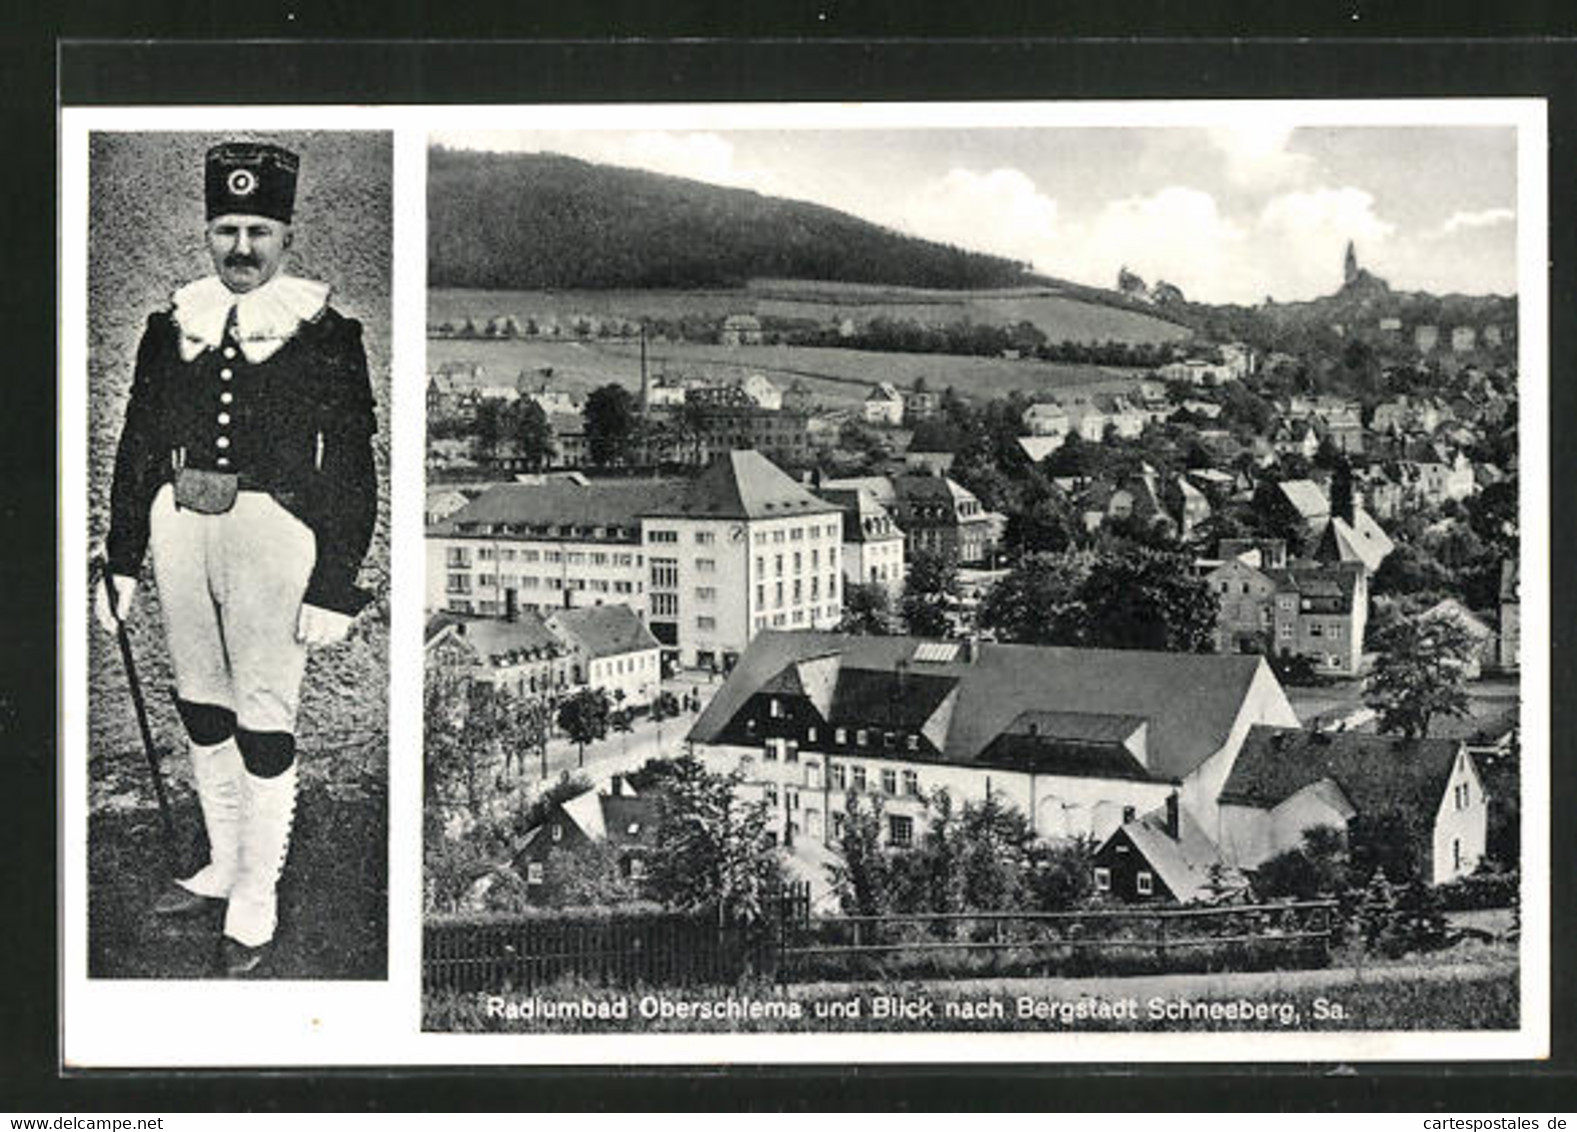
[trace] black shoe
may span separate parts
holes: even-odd
[[[161,916],[181,916],[207,911],[224,902],[220,899],[205,896],[192,892],[173,881],[167,881],[152,903],[151,907],[154,914]]]
[[[220,966],[224,976],[232,978],[246,978],[258,973],[271,952],[271,942],[254,947],[248,946],[224,935],[221,939],[220,954]]]

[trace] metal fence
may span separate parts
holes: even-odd
[[[603,986],[731,985],[748,976],[774,977],[786,924],[808,920],[809,886],[789,888],[771,901],[772,916],[752,924],[724,924],[714,915],[661,912],[613,913],[541,913],[528,916],[487,918],[437,917],[428,920],[423,931],[423,989],[474,992],[528,991],[568,979]]]
[[[1342,926],[1336,901],[1195,908],[1120,909],[1058,913],[989,913],[811,917],[808,886],[789,888],[770,903],[771,915],[749,925],[721,924],[715,916],[663,912],[602,914],[568,913],[492,919],[434,918],[424,926],[423,983],[427,990],[524,992],[569,979],[604,986],[730,985],[750,976],[786,981],[907,975],[944,977],[983,972],[1076,975],[1314,965],[1324,962]]]
[[[778,970],[780,978],[828,978],[905,973],[942,974],[993,967],[1040,974],[1090,974],[1316,964],[1326,961],[1342,926],[1336,900],[1301,903],[1188,907],[1106,909],[1060,913],[932,913],[829,916],[783,925]]]

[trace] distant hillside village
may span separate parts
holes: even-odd
[[[429,664],[529,699],[601,694],[635,717],[661,717],[665,689],[675,690],[684,724],[656,734],[656,758],[691,754],[713,773],[736,776],[741,801],[763,806],[771,842],[791,858],[814,845],[808,876],[876,828],[876,846],[893,855],[920,847],[947,805],[1012,809],[1036,845],[1082,844],[1080,900],[1212,904],[1286,895],[1287,856],[1316,853],[1310,831],[1335,831],[1352,862],[1386,860],[1394,881],[1445,886],[1489,867],[1516,870],[1516,675],[1519,665],[1517,380],[1501,349],[1515,343],[1512,325],[1408,325],[1387,314],[1340,328],[1341,345],[1293,354],[1244,340],[1194,340],[1095,386],[984,399],[958,386],[940,354],[928,376],[895,381],[876,359],[862,400],[829,403],[806,382],[748,371],[731,380],[659,373],[617,374],[583,396],[560,389],[550,368],[498,375],[477,363],[441,363],[428,376],[427,601]],[[506,853],[528,903],[545,901],[549,837],[606,849],[635,890],[650,867],[660,813],[620,766],[618,778],[558,800]],[[504,317],[433,330],[441,336],[642,336],[635,321]],[[708,331],[746,356],[772,329],[739,314]],[[1184,298],[1124,273],[1125,293],[1162,306]],[[1347,295],[1378,290],[1348,249]]]

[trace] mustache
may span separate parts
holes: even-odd
[[[231,268],[249,267],[254,268],[260,267],[260,263],[257,257],[251,254],[233,253],[224,258],[224,266]]]

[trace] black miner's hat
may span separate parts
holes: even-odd
[[[212,147],[207,153],[205,167],[206,214],[209,220],[224,214],[240,214],[261,216],[287,223],[291,222],[300,160],[296,154],[275,145],[265,143],[229,142]]]

